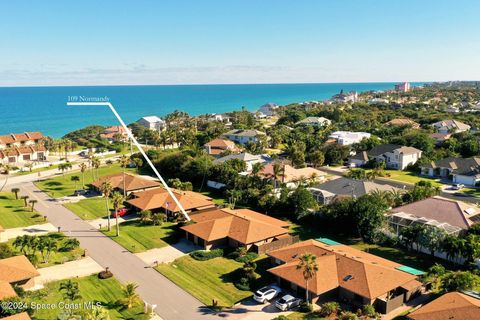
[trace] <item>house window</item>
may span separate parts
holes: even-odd
[[[31,160],[31,156],[29,155],[23,155],[23,160]]]
[[[9,157],[8,160],[9,163],[15,163],[16,162],[16,158],[14,157]]]

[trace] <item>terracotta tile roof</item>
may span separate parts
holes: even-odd
[[[16,134],[12,134],[1,136],[0,137],[0,143],[7,144],[13,143],[16,142],[23,142],[42,139],[44,137],[42,133],[38,132],[24,132],[26,133]]]
[[[15,256],[0,260],[0,281],[5,281],[11,283],[29,279],[40,275],[35,268],[25,256]]]
[[[125,187],[127,192],[145,189],[153,188],[157,188],[161,186],[159,182],[152,180],[144,178],[140,176],[128,173],[125,173]],[[114,188],[123,189],[123,173],[114,174],[102,177],[96,181],[91,184],[99,189],[103,183],[107,181],[111,183]]]
[[[480,299],[458,292],[451,292],[443,295],[408,315],[409,319],[416,320],[476,320],[480,319]]]
[[[225,211],[229,213],[252,220],[255,220],[277,226],[280,227],[287,228],[291,225],[288,222],[278,219],[272,217],[249,209],[238,209],[234,210],[226,208],[222,210]]]
[[[31,320],[31,319],[27,312],[23,312],[14,315],[3,318],[1,319],[4,320]]]
[[[397,213],[401,212],[413,215],[417,217],[422,217],[435,220],[442,223],[446,223],[464,229],[468,229],[473,223],[470,218],[479,214],[480,214],[480,210],[474,206],[469,204],[440,197],[437,196],[418,201],[392,209],[389,213]]]
[[[13,297],[17,296],[16,292],[10,284],[9,282],[0,280],[0,300],[7,298]]]
[[[0,150],[0,158],[3,158],[11,156],[17,156],[25,154],[32,154],[36,152],[39,152],[46,151],[46,148],[42,145],[38,144],[36,145],[26,146],[14,147],[2,150]]]
[[[301,271],[295,268],[299,261],[298,257],[306,252],[317,256],[317,263],[321,272],[317,273],[312,281],[314,285],[308,288],[317,295],[339,286],[369,299],[375,299],[402,285],[409,286],[414,284],[410,281],[416,280],[416,276],[397,270],[400,265],[392,261],[343,245],[328,245],[315,240],[308,240],[268,253],[268,255],[286,263],[268,270],[268,271],[301,287],[305,288],[305,282]]]
[[[225,139],[217,138],[215,139],[214,139],[205,144],[205,146],[207,146],[215,148],[223,148],[224,150],[229,149],[235,148],[235,143],[232,141]]]
[[[178,212],[180,210],[173,199],[169,194],[165,188],[154,189],[135,193],[135,198],[126,202],[142,210],[150,210],[162,208],[174,212]],[[214,206],[212,199],[199,193],[188,191],[184,191],[172,189],[175,196],[185,210],[198,210]]]
[[[283,164],[283,177],[280,178],[283,183],[297,181],[302,179],[310,179],[314,174],[317,178],[326,175],[325,172],[309,167],[297,169],[287,164]],[[266,164],[260,173],[260,175],[267,177],[272,177],[274,170],[274,163]]]
[[[250,212],[236,210],[222,209],[215,208],[201,211],[190,215],[191,219],[196,223],[182,227],[182,229],[207,241],[211,241],[226,238],[230,238],[246,245],[267,239],[283,235],[288,234],[288,229],[281,227],[284,223],[276,219],[269,217],[260,217],[262,214],[248,210]]]

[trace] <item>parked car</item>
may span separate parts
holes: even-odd
[[[279,309],[283,311],[286,311],[296,307],[300,305],[302,301],[302,299],[296,298],[290,295],[285,295],[280,299],[275,302],[275,306]]]
[[[111,215],[115,218],[117,217],[117,213],[119,217],[123,217],[125,215],[129,212],[129,209],[127,208],[121,208],[116,211],[118,212],[115,212]]]
[[[452,187],[453,190],[460,190],[464,188],[465,187],[464,184],[454,184]]]
[[[263,287],[255,292],[253,298],[256,301],[260,303],[264,303],[268,301],[270,301],[276,297],[281,293],[281,289],[278,287],[274,285],[269,285],[271,286],[267,286]]]
[[[78,196],[85,195],[88,193],[88,190],[82,189],[78,189],[80,190],[75,190],[74,192],[74,196]]]

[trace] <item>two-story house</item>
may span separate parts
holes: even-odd
[[[402,146],[393,144],[383,144],[375,147],[368,151],[360,152],[349,158],[349,164],[353,166],[363,166],[369,161],[373,160],[379,163],[381,162],[385,163],[385,167],[388,169],[403,170],[409,166],[416,163],[421,157],[422,151],[413,147]]]
[[[166,122],[160,118],[156,116],[145,116],[138,120],[137,119],[137,123],[151,130],[157,131],[161,131],[165,129],[166,127]]]
[[[259,137],[267,135],[263,132],[257,130],[251,129],[235,129],[229,131],[222,136],[226,138],[242,145],[244,145],[249,142],[255,143],[259,141]]]
[[[45,161],[48,153],[43,143],[44,135],[39,132],[27,132],[19,134],[12,134],[0,136],[0,163],[17,165],[28,162],[39,161]]]

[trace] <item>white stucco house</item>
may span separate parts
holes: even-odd
[[[329,135],[329,138],[334,139],[335,139],[338,144],[341,145],[350,145],[355,143],[359,143],[362,139],[367,138],[367,139],[371,137],[371,133],[361,132],[340,131],[336,131]]]
[[[137,119],[137,123],[151,130],[160,131],[164,130],[166,127],[166,122],[160,118],[156,116],[145,116],[138,120]]]
[[[267,135],[263,132],[257,130],[251,129],[233,129],[235,130],[231,130],[221,136],[242,145],[247,144],[245,143],[251,142],[255,143],[258,142],[260,136],[264,136]]]
[[[368,151],[360,152],[349,158],[349,164],[355,166],[364,166],[368,161],[373,160],[380,162],[384,162],[387,169],[404,170],[410,165],[415,164],[421,157],[422,151],[413,147],[402,146],[391,144],[383,144],[375,147]]]
[[[295,123],[295,125],[304,125],[318,127],[325,127],[331,125],[331,120],[328,119],[323,117],[308,117]]]

